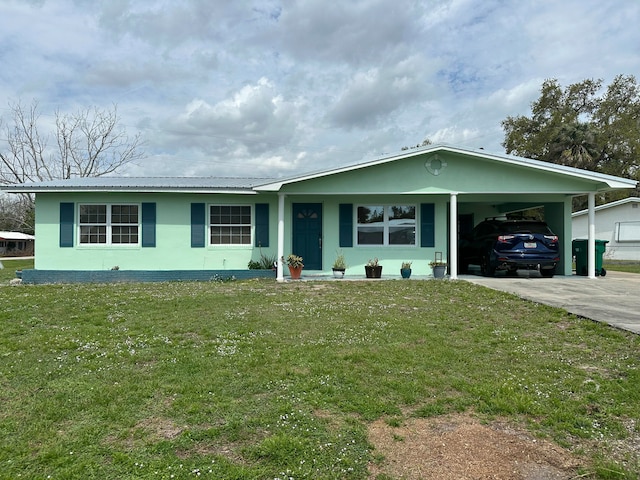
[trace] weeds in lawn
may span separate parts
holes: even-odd
[[[227,282],[105,285],[0,286],[0,400],[4,408],[0,420],[0,478],[288,478],[364,479],[373,454],[367,439],[367,423],[381,417],[398,426],[406,415],[433,416],[470,410],[483,417],[504,416],[579,453],[603,479],[614,468],[631,478],[640,474],[640,463],[632,447],[640,435],[636,419],[640,417],[638,337],[568,315],[562,311],[462,282],[307,282],[281,285],[269,279]]]

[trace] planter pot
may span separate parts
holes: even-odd
[[[289,266],[289,268],[291,279],[299,279],[301,278],[301,274],[303,267],[295,267]]]
[[[404,268],[400,270],[401,275],[403,279],[409,279],[411,275],[412,270],[407,268]]]
[[[16,270],[15,272],[16,278],[21,279],[22,277],[22,270]]]
[[[446,265],[440,265],[432,267],[432,269],[434,278],[444,278],[446,271]]]
[[[345,274],[345,269],[343,269],[333,268],[333,276],[336,278],[343,278]]]
[[[381,278],[382,268],[382,266],[365,266],[365,270],[366,278]]]

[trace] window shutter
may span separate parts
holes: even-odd
[[[205,245],[205,205],[204,203],[191,203],[191,247],[204,247]]]
[[[434,204],[421,204],[420,233],[421,231],[421,247],[435,247],[435,211]]]
[[[142,247],[156,247],[156,203],[142,203]]]
[[[269,247],[269,204],[255,204],[255,247]]]
[[[60,230],[59,247],[74,247],[74,203],[60,202]]]
[[[339,247],[353,247],[353,204],[339,204]]]

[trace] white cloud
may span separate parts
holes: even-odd
[[[0,99],[38,99],[45,118],[57,108],[65,110],[117,104],[124,126],[133,131],[139,128],[147,142],[148,159],[126,172],[139,174],[282,174],[328,167],[392,152],[425,139],[501,151],[502,132],[499,123],[509,115],[527,114],[544,78],[557,78],[564,85],[588,78],[602,78],[607,85],[617,74],[640,74],[636,51],[640,41],[640,1],[603,2],[598,0],[522,0],[517,2],[464,0],[359,0],[329,3],[323,0],[239,0],[231,2],[204,0],[113,0],[97,3],[90,0],[4,0],[0,24]],[[0,105],[0,116],[9,110]]]

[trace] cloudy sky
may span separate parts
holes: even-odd
[[[38,101],[43,122],[52,121],[55,110],[73,112],[95,106],[108,110],[114,103],[129,134],[140,132],[146,144],[146,158],[121,173],[127,175],[285,176],[393,154],[426,138],[438,143],[503,152],[501,121],[508,115],[528,114],[531,102],[538,98],[540,85],[546,78],[557,78],[563,86],[588,78],[601,78],[606,86],[618,74],[640,75],[640,0],[351,0],[332,2],[323,0],[0,0],[0,117],[10,115],[9,103]]]

